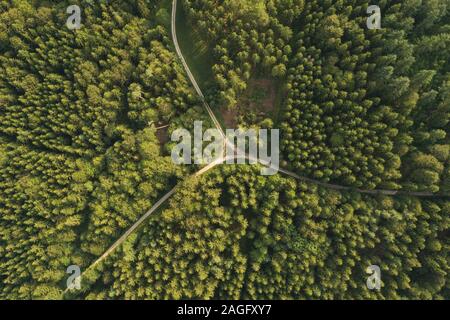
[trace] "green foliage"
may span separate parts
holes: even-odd
[[[65,288],[66,268],[74,264],[85,270],[188,172],[197,169],[175,166],[169,156],[172,146],[156,128],[168,124],[166,135],[181,127],[191,130],[195,121],[204,120],[204,130],[213,125],[188,81],[170,40],[170,1],[143,0],[79,1],[82,8],[82,29],[74,31],[65,28],[67,1],[16,0],[0,2],[0,299],[60,299]],[[201,38],[202,54],[211,54],[213,80],[204,91],[210,104],[242,116],[246,125],[281,128],[284,164],[302,176],[365,189],[382,188],[450,193],[450,144],[449,139],[450,103],[450,19],[448,1],[381,0],[382,30],[366,29],[367,1],[355,0],[306,1],[302,0],[179,0],[179,8]],[[83,290],[72,295],[81,299],[449,299],[449,232],[450,202],[445,196],[420,199],[409,196],[390,197],[335,191],[280,175],[260,177],[258,167],[225,165],[179,184],[174,195],[107,258],[83,275]],[[279,123],[240,104],[256,78],[279,90]],[[370,291],[366,285],[366,267],[375,264],[381,266],[382,290]],[[273,96],[263,91],[248,94],[254,104]]]
[[[214,1],[195,1],[187,0],[182,2],[184,9],[188,14],[195,27],[207,35],[210,47],[214,49],[215,63],[212,67],[216,82],[210,89],[209,97],[211,104],[230,109],[240,108],[237,97],[247,88],[246,82],[250,77],[251,73],[258,72],[267,74],[279,78],[284,78],[287,73],[288,55],[291,49],[288,43],[293,34],[291,27],[283,24],[286,21],[291,21],[298,16],[303,6],[303,1],[268,1],[264,0],[254,1],[225,1],[221,3]]]
[[[261,177],[257,167],[243,166],[224,166],[199,179],[188,181],[182,185],[166,209],[149,221],[136,238],[131,239],[108,263],[107,273],[89,293],[89,298],[136,299],[382,299],[429,299],[448,298],[448,252],[447,248],[449,220],[449,201],[421,201],[417,199],[363,196],[355,193],[340,193],[278,176]],[[367,288],[365,268],[375,263],[381,267],[383,285],[381,291],[371,291]]]
[[[82,29],[70,32],[65,26],[65,3],[36,5],[34,1],[15,1],[0,10],[0,221],[0,297],[4,299],[58,299],[65,288],[66,268],[75,263],[83,270],[108,248],[125,229],[129,227],[167,191],[183,173],[180,167],[175,167],[170,158],[162,155],[164,148],[156,137],[155,126],[173,120],[195,105],[191,90],[174,53],[168,50],[170,43],[165,29],[146,19],[149,13],[143,6],[149,6],[148,1],[131,1],[124,5],[119,1],[92,3],[83,3]]]
[[[381,4],[383,29],[379,30],[367,30],[367,1],[261,1],[249,3],[245,1],[219,3],[211,0],[184,0],[184,10],[190,15],[193,25],[209,37],[209,43],[215,54],[215,64],[212,68],[217,82],[210,88],[212,105],[217,105],[244,113],[249,111],[239,101],[253,74],[273,77],[284,83],[286,90],[281,113],[282,149],[290,168],[305,176],[315,177],[327,182],[333,182],[366,189],[385,188],[418,191],[443,192],[447,184],[448,159],[438,160],[444,168],[425,171],[415,165],[413,159],[418,152],[430,155],[435,145],[449,147],[448,59],[448,13],[446,1],[419,2],[410,1],[400,4],[394,1],[386,1]]]

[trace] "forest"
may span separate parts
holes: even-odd
[[[201,176],[192,176],[201,166],[176,166],[170,157],[172,132],[179,128],[193,129],[194,121],[204,120],[204,127],[214,127],[176,52],[171,33],[172,0],[104,0],[92,1],[8,0],[0,3],[0,299],[450,299],[450,123],[450,3],[446,0],[380,0],[381,29],[366,28],[368,0],[176,0],[179,12],[176,16],[180,46],[209,104],[223,126],[247,128],[280,128],[282,167],[308,179],[304,181],[284,175],[261,176],[257,165],[220,165]],[[92,265],[147,211],[175,186],[174,195],[100,263]],[[76,264],[83,272],[81,290],[66,291],[67,267]],[[82,8],[81,28],[72,31],[66,27],[67,7],[76,4]],[[380,265],[382,278],[380,291],[367,288],[367,266]],[[402,191],[402,195],[363,194],[357,189]],[[313,181],[348,187],[346,191],[333,190]],[[431,192],[432,197],[409,196],[408,192]]]
[[[450,206],[448,201],[436,200],[424,201],[408,198],[373,197],[352,193],[340,193],[279,176],[261,177],[258,170],[249,166],[222,166],[201,179],[188,179],[160,216],[153,216],[140,233],[133,236],[92,276],[90,289],[83,294],[86,299],[367,299],[425,299],[448,298],[448,252],[445,248]],[[378,263],[382,269],[384,287],[379,291],[367,290],[365,267]]]

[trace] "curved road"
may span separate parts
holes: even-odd
[[[373,190],[362,189],[323,182],[302,176],[288,170],[280,168],[279,171],[298,180],[300,180],[327,188],[342,191],[355,191],[360,193],[376,195],[380,194],[389,196],[402,195],[421,197],[447,197],[450,195],[441,195],[428,192],[413,192],[394,190],[373,189]],[[233,144],[228,141],[218,121],[209,105],[206,101],[204,96],[183,55],[178,42],[176,31],[177,0],[173,0],[172,7],[172,14],[171,29],[173,41],[177,54],[183,65],[192,85],[201,99],[204,106],[216,127],[220,132],[225,141],[226,146],[233,148],[235,148]],[[260,160],[247,156],[247,159],[254,160],[265,166],[269,164],[262,163]]]
[[[342,191],[355,191],[361,193],[375,195],[381,194],[390,196],[403,195],[421,197],[447,197],[450,195],[440,195],[429,192],[413,192],[386,190],[370,190],[360,189],[333,184],[326,183],[298,175],[295,173],[279,167],[280,172],[293,178],[330,189]],[[176,22],[177,0],[173,0],[172,9],[172,36],[176,51],[192,84],[195,89],[214,124],[221,134],[227,146],[234,148],[234,144],[230,143],[227,139],[219,123],[212,110],[207,102],[190,69],[186,62],[179,46],[176,31]],[[134,232],[145,220],[165,203],[176,191],[176,189],[183,183],[181,182],[155,203],[153,207],[148,211],[137,221],[110,247],[106,250],[104,254],[100,257],[86,269],[82,272],[81,276],[104,260]],[[195,173],[192,177],[197,177],[202,175],[217,166],[230,159],[236,160],[238,157],[234,156],[226,157],[223,156],[202,169]],[[262,165],[270,167],[271,165],[249,156],[245,154],[245,158],[249,160],[256,160]],[[63,296],[70,290],[66,289],[63,293]]]

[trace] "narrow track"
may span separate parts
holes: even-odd
[[[147,218],[162,206],[177,190],[183,182],[183,180],[173,188],[154,204],[150,210],[148,211],[128,229],[124,232],[122,236],[112,245],[94,262],[86,269],[82,272],[81,277],[96,266],[103,261],[118,247],[137,229],[138,229]],[[223,162],[227,160],[227,158],[219,158],[195,173],[190,177],[198,177],[204,174]],[[63,297],[69,290],[68,288],[63,293]]]
[[[403,195],[419,197],[449,197],[450,195],[445,195],[435,194],[431,192],[412,192],[396,190],[372,189],[364,189],[328,183],[301,176],[293,172],[286,169],[280,168],[279,171],[284,174],[299,180],[318,185],[330,189],[342,191],[354,191],[365,194],[378,195],[386,195],[390,196]],[[178,56],[182,63],[190,81],[201,99],[204,106],[216,127],[221,133],[227,147],[234,148],[234,145],[228,141],[218,121],[209,105],[206,101],[204,96],[183,55],[178,42],[176,28],[177,0],[173,0],[172,7],[172,14],[171,29],[173,42]],[[266,163],[264,163],[258,159],[247,156],[247,159],[256,161],[265,166],[271,166]]]
[[[295,173],[279,167],[279,172],[301,181],[321,186],[325,188],[341,191],[354,191],[360,193],[374,195],[384,195],[393,196],[400,195],[420,197],[449,197],[449,195],[441,195],[428,192],[413,192],[389,190],[368,190],[333,184],[326,183],[309,178],[301,176]],[[204,106],[216,127],[220,132],[224,140],[225,145],[235,147],[226,138],[223,130],[209,105],[206,101],[204,96],[186,62],[179,46],[176,31],[176,22],[177,0],[173,0],[172,11],[172,22],[171,26],[174,45],[178,56],[181,61],[190,80],[197,93],[201,99]],[[93,263],[81,274],[81,278],[87,272],[103,261],[132,234],[135,230],[139,228],[146,219],[163,205],[177,190],[183,182],[180,182],[153,205],[153,207],[148,211],[128,229],[123,234],[114,244],[110,247]],[[241,157],[233,156],[223,156],[203,168],[190,177],[199,177],[217,166],[231,159],[235,160]],[[245,159],[258,161],[263,166],[274,168],[274,166],[270,164],[254,158],[248,155],[244,155]],[[63,293],[63,297],[70,290],[66,289]]]

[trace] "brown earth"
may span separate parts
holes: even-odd
[[[274,117],[276,95],[275,88],[272,80],[268,79],[251,79],[248,84],[247,88],[239,99],[236,107],[231,110],[222,109],[221,114],[226,128],[236,128],[242,117],[251,112],[263,117]]]
[[[275,87],[270,79],[256,79],[250,81],[248,90],[250,94],[258,90],[263,90],[266,94],[265,98],[261,99],[259,107],[254,101],[250,101],[250,107],[254,110],[259,110],[263,112],[268,115],[274,111],[275,107],[275,102],[276,96]]]
[[[169,127],[167,127],[157,130],[156,131],[156,136],[158,139],[161,146],[162,147],[169,141],[168,128]]]
[[[232,129],[236,128],[237,124],[237,117],[238,113],[236,109],[232,109],[232,110],[225,108],[223,108],[222,115],[223,120],[226,127],[225,129]]]

